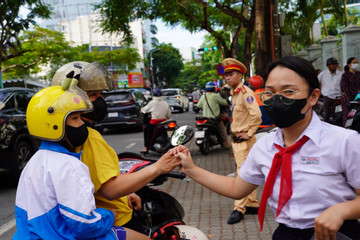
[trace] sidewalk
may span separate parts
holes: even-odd
[[[222,196],[207,189],[190,179],[181,180],[175,179],[169,179],[164,185],[160,186],[163,191],[167,192],[177,199],[184,208],[185,212],[184,222],[188,225],[193,226],[201,230],[207,235],[209,239],[220,240],[267,240],[272,239],[272,234],[278,225],[274,220],[274,216],[268,206],[266,211],[263,230],[261,233],[259,230],[259,223],[256,215],[245,215],[245,218],[239,223],[231,225],[226,223],[233,209],[234,200]],[[193,141],[185,145],[189,147],[195,164],[205,169],[222,175],[226,175],[232,172],[236,169],[233,157],[231,151],[221,149],[217,147],[206,156],[202,155]],[[260,200],[263,187],[258,188],[258,189],[258,199]]]

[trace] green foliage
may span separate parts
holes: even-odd
[[[58,68],[67,62],[78,61],[83,61],[90,62],[97,61],[102,63],[106,66],[110,66],[112,64],[116,66],[124,66],[127,65],[128,69],[134,69],[136,66],[136,62],[140,62],[141,60],[136,48],[123,48],[110,51],[112,49],[101,51],[97,48],[90,52],[89,51],[89,45],[84,45],[75,47],[71,47],[69,42],[66,41],[63,33],[46,29],[35,27],[34,31],[25,31],[19,39],[23,50],[23,54],[9,59],[3,62],[4,79],[8,79],[21,77],[24,75],[36,74],[41,72],[50,67],[44,79],[50,79]],[[128,71],[123,67],[123,69],[118,70],[119,75]]]
[[[175,80],[179,75],[181,70],[184,66],[181,55],[178,49],[174,48],[171,43],[167,44],[164,43],[157,46],[158,51],[153,51],[152,55],[153,61],[153,68],[155,79],[155,83],[159,86],[161,82],[165,82],[166,87],[171,87],[175,85]]]
[[[51,13],[49,6],[43,4],[41,0],[2,0],[0,3],[0,19],[1,23],[0,48],[1,55],[0,62],[18,55],[22,53],[21,45],[19,41],[19,36],[22,31],[27,29],[33,25],[35,25],[35,20],[38,18],[48,18]],[[24,9],[26,7],[27,12],[25,16],[20,15],[20,10],[23,6]]]

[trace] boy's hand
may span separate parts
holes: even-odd
[[[116,219],[117,215],[116,209],[110,209],[110,210],[114,215],[114,221]]]

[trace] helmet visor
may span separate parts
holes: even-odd
[[[86,91],[101,90],[113,90],[114,88],[113,83],[113,79],[112,77],[104,65],[98,62],[92,62],[84,67],[82,72],[80,76],[79,87],[84,90]]]

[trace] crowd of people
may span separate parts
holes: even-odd
[[[357,58],[353,57],[348,58],[347,62],[342,72],[337,59],[332,57],[327,59],[326,63],[327,69],[323,71],[319,70],[318,77],[320,84],[321,93],[323,97],[323,120],[330,123],[334,123],[335,113],[335,98],[341,98],[341,115],[342,113],[341,125],[345,127],[349,111],[349,102],[355,99],[356,94],[360,91],[360,71],[358,71],[359,64]]]
[[[150,239],[146,234],[146,229],[133,218],[132,212],[141,208],[141,199],[134,193],[159,175],[169,172],[177,167],[195,181],[217,193],[235,199],[234,207],[227,222],[233,224],[243,221],[245,214],[257,214],[262,229],[266,205],[270,206],[279,225],[273,235],[274,240],[310,239],[314,234],[316,239],[336,239],[336,233],[340,232],[354,239],[360,239],[360,227],[357,219],[360,218],[360,153],[357,148],[360,137],[357,132],[329,124],[335,97],[341,96],[343,101],[343,121],[346,121],[347,103],[354,98],[360,88],[357,58],[349,58],[343,73],[338,70],[338,61],[332,57],[327,60],[328,69],[318,74],[310,62],[296,56],[288,56],[271,63],[264,78],[259,77],[244,79],[247,69],[244,64],[234,58],[227,58],[222,61],[226,86],[221,94],[216,94],[216,85],[212,82],[206,83],[204,95],[195,87],[191,97],[198,100],[198,105],[205,117],[217,119],[222,114],[221,105],[231,111],[231,145],[236,166],[235,176],[222,176],[200,168],[193,163],[190,151],[184,146],[175,147],[160,157],[157,162],[134,173],[120,174],[117,154],[106,142],[100,133],[92,128],[94,122],[100,121],[106,115],[106,105],[101,92],[113,89],[111,76],[103,65],[98,63],[75,62],[69,63],[58,69],[53,78],[52,85],[36,93],[30,102],[27,111],[27,122],[30,134],[43,140],[40,148],[31,159],[22,173],[17,191],[15,212],[17,231],[12,239]],[[152,113],[144,131],[144,153],[148,152],[149,138],[155,125],[171,117],[169,105],[161,99],[161,90],[155,89],[153,100],[141,110],[144,114]],[[276,126],[277,130],[256,141],[255,133],[261,127]],[[324,122],[313,110],[321,94],[324,98]],[[219,120],[219,129],[224,138],[223,147],[230,150],[225,126]],[[261,201],[257,200],[257,187],[264,185]]]

